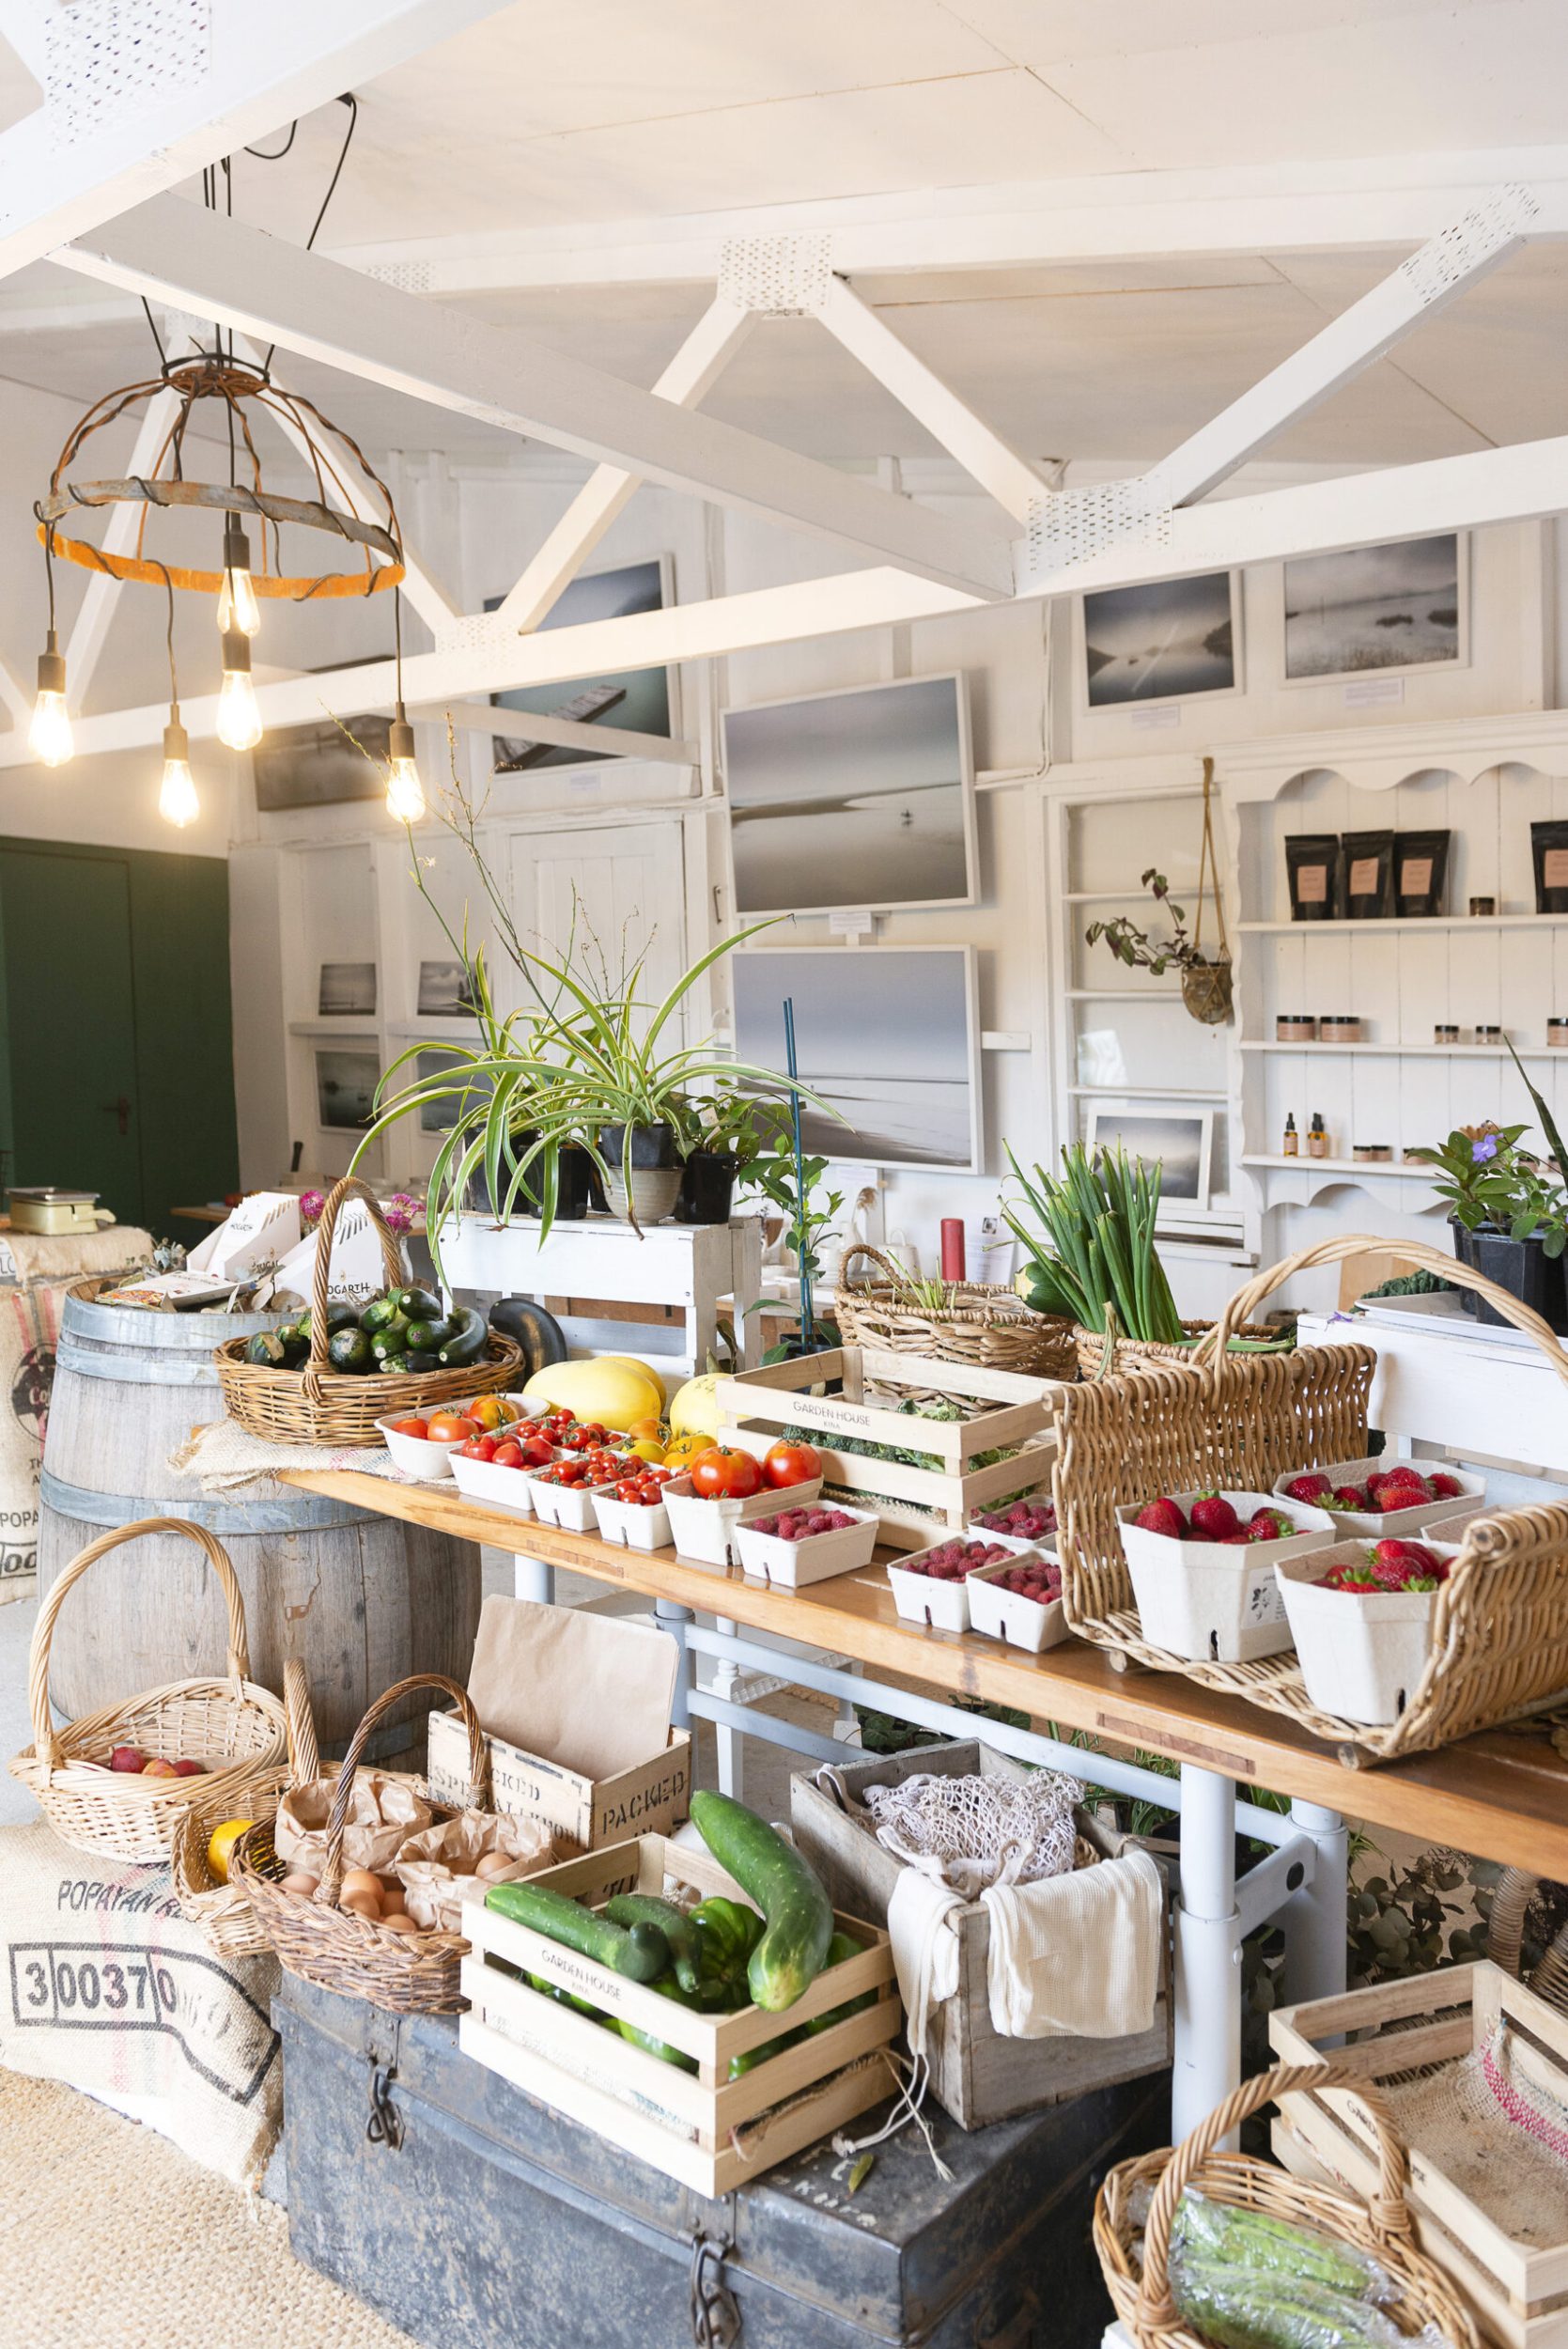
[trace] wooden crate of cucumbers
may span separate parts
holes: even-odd
[[[894,2092],[894,2069],[880,2052],[898,2033],[902,2017],[889,1937],[877,1928],[831,1911],[815,1875],[765,1821],[720,1795],[695,1795],[692,1819],[738,1871],[734,1875],[710,1853],[651,1835],[584,1856],[519,1885],[475,1890],[465,1902],[462,1991],[471,2003],[459,2025],[460,2048],[531,2094],[700,2194],[722,2196],[835,2130]],[[690,1922],[674,1923],[668,1894],[696,1906]],[[767,1917],[765,1927],[737,1876],[747,1879]]]
[[[844,1346],[720,1379],[715,1391],[721,1420],[720,1439],[761,1454],[786,1428],[798,1429],[822,1453],[827,1485],[880,1512],[882,1541],[901,1548],[918,1548],[964,1525],[972,1512],[1048,1482],[1056,1455],[1049,1431],[1056,1380],[866,1347]]]

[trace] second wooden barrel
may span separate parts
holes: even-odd
[[[223,1415],[211,1350],[221,1340],[274,1325],[278,1315],[168,1314],[97,1303],[98,1283],[84,1283],[65,1299],[40,1478],[39,1582],[44,1592],[72,1557],[108,1527],[164,1515],[207,1525],[228,1549],[245,1598],[254,1676],[281,1694],[283,1663],[294,1656],[305,1663],[320,1744],[340,1750],[371,1700],[408,1673],[436,1670],[466,1683],[481,1600],[481,1557],[475,1545],[274,1483],[262,1497],[204,1495],[194,1478],[171,1472],[166,1461],[194,1428]],[[143,1689],[223,1668],[224,1605],[194,1548],[178,1537],[151,1535],[106,1555],[66,1601],[53,1640],[51,1690],[56,1708],[72,1719]],[[409,1741],[395,1733],[375,1742],[383,1752]],[[407,1714],[417,1720],[428,1703],[414,1698]]]

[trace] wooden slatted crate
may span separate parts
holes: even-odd
[[[845,1915],[835,1923],[862,1945],[861,1952],[819,1978],[794,2006],[777,2015],[750,2004],[729,2014],[700,2014],[486,1907],[482,1885],[464,1903],[463,1928],[472,1945],[460,1985],[472,2005],[458,2026],[461,2048],[518,2086],[699,2193],[722,2196],[807,2147],[893,2092],[894,2070],[879,2052],[896,2036],[903,2019],[887,1934]],[[647,1835],[545,1871],[536,1882],[598,1908],[617,1891],[664,1892],[670,1883],[700,1896],[746,1897],[709,1854]],[[659,2038],[695,2060],[695,2074],[673,2065],[530,1985],[530,1973]],[[729,2078],[730,2061],[873,1990],[875,2003]]]

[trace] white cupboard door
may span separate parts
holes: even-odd
[[[574,964],[595,988],[615,995],[638,955],[647,950],[636,988],[639,1001],[652,1007],[662,1002],[686,967],[683,834],[678,822],[660,821],[607,829],[514,833],[511,844],[511,899],[522,941],[559,960],[571,939]],[[673,1047],[685,1033],[678,1015],[662,1040]]]

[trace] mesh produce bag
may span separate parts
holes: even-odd
[[[1079,1781],[1041,1769],[1021,1781],[980,1776],[914,1775],[895,1785],[869,1787],[864,1797],[880,1843],[902,1860],[942,1882],[970,1901],[993,1885],[1025,1884],[1069,1872],[1075,1865],[1077,1836],[1075,1808],[1085,1792]]]

